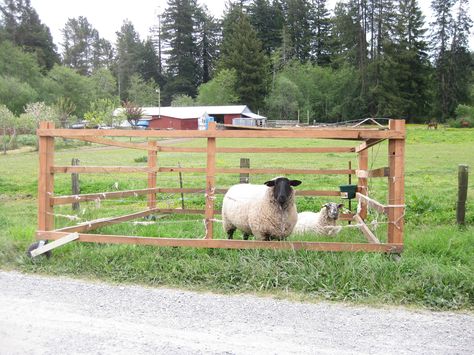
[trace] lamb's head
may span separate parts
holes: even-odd
[[[264,183],[267,186],[272,188],[272,192],[274,200],[282,207],[285,207],[293,195],[293,191],[292,186],[297,186],[301,184],[301,181],[297,180],[290,180],[285,177],[278,177]]]
[[[334,220],[337,220],[339,216],[339,209],[343,207],[343,204],[333,203],[335,202],[331,202],[324,204],[321,210],[321,212],[325,212],[327,218]]]

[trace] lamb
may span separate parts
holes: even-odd
[[[295,202],[293,186],[298,186],[302,182],[298,180],[290,180],[284,177],[278,177],[266,182],[262,185],[246,184],[238,184],[231,187],[227,192],[224,197],[222,209],[223,227],[227,234],[229,239],[233,239],[233,234],[237,228],[243,232],[245,241],[252,234],[258,240],[284,240],[292,231],[297,221],[297,212]]]
[[[293,234],[316,234],[328,236],[334,236],[338,234],[342,228],[340,226],[336,226],[336,221],[339,216],[339,209],[343,207],[343,204],[339,204],[332,202],[324,204],[319,213],[309,212],[302,212],[298,214],[298,219],[293,231]]]

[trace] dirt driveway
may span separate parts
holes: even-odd
[[[474,314],[464,314],[415,311],[398,308],[377,309],[366,307],[324,303],[310,304],[239,295],[231,296],[189,292],[171,289],[113,285],[0,271],[0,354],[234,354],[474,354]]]

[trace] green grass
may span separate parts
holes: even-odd
[[[470,179],[467,214],[468,228],[460,229],[454,224],[457,189],[457,165],[462,163],[474,167],[474,131],[470,129],[452,129],[426,130],[425,126],[409,126],[406,152],[406,196],[407,200],[405,250],[400,261],[396,262],[386,255],[357,253],[325,253],[302,251],[245,250],[217,250],[75,243],[56,249],[52,258],[32,261],[23,255],[27,247],[32,241],[36,223],[37,153],[29,153],[0,156],[0,267],[30,272],[91,278],[115,282],[170,286],[227,293],[244,292],[270,294],[279,297],[309,300],[331,300],[373,304],[412,305],[436,309],[474,309],[474,212],[473,179]],[[99,233],[150,236],[199,238],[205,234],[201,216],[162,216],[155,225],[136,225],[128,223],[101,228]],[[354,154],[327,154],[272,155],[246,154],[253,167],[320,168],[346,168],[350,159],[355,167],[357,162]],[[56,165],[69,165],[72,158],[79,158],[82,165],[126,165],[143,166],[143,152],[137,150],[100,148],[93,146],[56,151]],[[83,193],[115,190],[117,186],[121,190],[147,187],[144,174],[116,175],[83,175],[80,180]],[[146,203],[144,196],[120,200],[104,201],[99,206],[92,202],[82,204],[78,216],[83,220],[129,213],[143,209]],[[159,165],[167,166],[204,167],[204,154],[190,153],[159,153]],[[304,181],[301,189],[333,189],[348,182],[345,176],[293,176]],[[219,146],[287,146],[294,140],[246,140],[218,141]],[[382,144],[371,149],[369,165],[375,168],[387,165],[387,146]],[[381,201],[386,201],[386,179],[371,179],[369,186],[372,195]],[[298,210],[315,210],[329,199],[304,197],[297,200]],[[217,156],[218,167],[238,167],[241,154],[228,154]],[[57,175],[55,194],[70,194],[70,175]],[[184,187],[203,187],[206,181],[200,174],[183,174]],[[358,242],[365,240],[355,229],[344,229],[336,240]],[[179,187],[178,175],[169,173],[158,177],[158,186]],[[159,206],[180,207],[179,194],[168,194],[159,198]],[[299,140],[299,146],[355,145],[347,142]],[[186,208],[203,208],[203,194],[186,196]],[[238,181],[238,175],[218,175],[217,180],[218,187],[226,187]],[[73,216],[70,206],[58,206],[54,213]],[[186,146],[205,146],[205,140],[194,140],[180,144]],[[55,224],[62,227],[73,223],[57,215]],[[386,225],[382,224],[376,232],[384,241]],[[271,175],[251,177],[253,182],[261,183]],[[221,225],[216,223],[216,237],[224,238]],[[220,207],[222,195],[215,202]],[[330,240],[314,237],[310,240]]]

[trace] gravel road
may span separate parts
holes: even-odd
[[[112,285],[87,281],[47,277],[0,271],[0,354],[269,354],[474,354],[474,313],[463,313],[416,311],[399,308],[378,309],[366,307],[324,303],[301,303],[242,295],[231,296],[191,292],[172,289]]]

